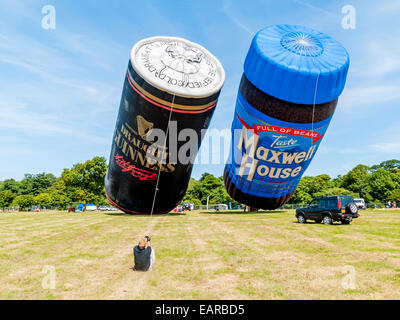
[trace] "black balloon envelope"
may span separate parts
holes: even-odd
[[[183,199],[190,177],[195,156],[200,146],[203,130],[207,129],[216,106],[219,94],[225,80],[225,73],[221,64],[208,50],[197,44],[181,38],[171,37],[152,37],[140,41],[132,48],[124,85],[111,151],[108,171],[105,180],[105,191],[110,202],[125,212],[135,214],[157,214],[169,212]]]

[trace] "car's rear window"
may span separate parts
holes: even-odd
[[[340,196],[340,200],[342,207],[343,207],[350,203],[354,202],[353,198],[350,196],[342,196],[341,198]]]

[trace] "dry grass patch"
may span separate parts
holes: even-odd
[[[292,211],[277,211],[253,214],[233,213],[211,214],[197,211],[181,215],[145,216],[131,216],[120,213],[108,214],[98,212],[76,213],[55,212],[33,213],[0,213],[0,298],[5,299],[337,299],[400,299],[400,210],[385,211],[361,211],[361,217],[349,225],[297,224]],[[145,273],[133,272],[130,268],[133,262],[132,249],[139,237],[149,233],[156,252],[156,264],[152,272]],[[51,290],[42,288],[42,282],[46,275],[42,272],[44,266],[53,266],[56,271],[56,288]],[[355,267],[355,289],[350,289],[342,286],[345,266]]]

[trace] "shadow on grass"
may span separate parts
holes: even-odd
[[[311,221],[306,221],[305,223],[301,223],[305,225],[307,224],[314,225],[320,225],[325,227],[326,226],[342,226],[346,227],[352,225],[350,224],[343,224],[339,222],[336,222],[336,221],[331,225],[326,225],[321,222],[322,223],[318,223]],[[292,221],[292,223],[301,224],[297,221]]]
[[[166,215],[170,216],[184,216],[187,214],[184,212],[171,212]]]
[[[175,216],[184,216],[187,214],[185,213],[180,213],[172,212],[164,214],[152,214],[154,215],[146,214],[130,214],[123,212],[118,212],[114,213],[104,213],[105,215],[112,216],[119,216],[130,217],[143,218],[156,217]]]
[[[255,215],[262,214],[281,213],[286,213],[286,211],[282,210],[276,210],[252,212],[248,212],[238,211],[230,210],[232,211],[202,211],[199,213],[204,214],[217,215],[221,214],[226,215]]]

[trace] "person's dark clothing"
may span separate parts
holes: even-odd
[[[133,250],[134,254],[134,262],[135,264],[134,269],[138,271],[146,271],[149,269],[151,261],[151,248],[149,245],[148,247],[144,249],[140,249],[139,246],[135,246]]]

